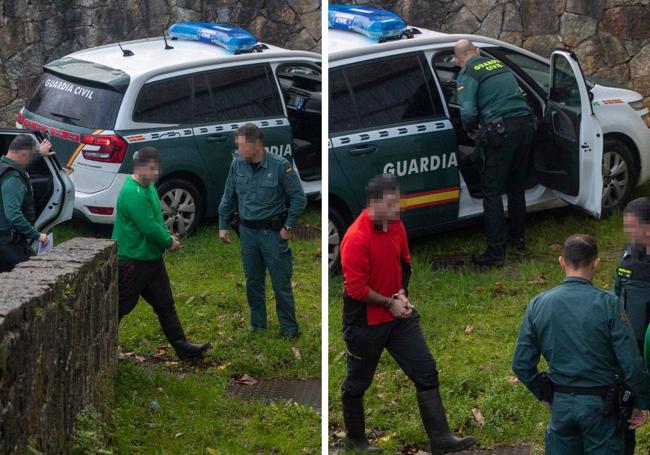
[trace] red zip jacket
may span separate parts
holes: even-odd
[[[348,229],[341,243],[341,261],[344,279],[344,324],[363,325],[376,325],[392,321],[396,318],[384,307],[363,302],[371,289],[384,296],[390,296],[396,293],[402,288],[407,289],[410,272],[410,258],[406,233],[403,223],[399,221],[390,224],[387,232],[375,230],[371,219],[365,209]]]

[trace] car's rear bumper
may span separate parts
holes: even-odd
[[[110,186],[103,190],[93,193],[86,193],[79,191],[75,191],[75,201],[74,208],[75,216],[83,218],[93,223],[106,224],[112,224],[115,219],[115,209],[118,196],[126,179],[129,175],[118,173]],[[113,212],[109,215],[98,214],[91,211],[90,207],[113,208]]]

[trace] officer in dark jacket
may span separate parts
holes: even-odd
[[[506,234],[517,249],[523,250],[525,246],[524,235],[524,225],[526,208],[525,189],[529,166],[531,145],[534,131],[534,124],[530,110],[512,73],[500,60],[481,56],[479,51],[469,40],[459,40],[454,49],[456,63],[462,68],[459,74],[457,89],[462,124],[469,136],[477,139],[476,154],[482,158],[481,182],[487,243],[487,250],[472,257],[475,264],[502,266],[504,262]],[[507,231],[502,196],[507,192],[510,227]]]
[[[650,243],[650,198],[639,198],[629,202],[624,211],[624,229],[629,241],[626,245],[620,259],[616,272],[614,291],[621,301],[629,318],[639,349],[644,353],[644,344],[646,357],[648,357],[648,344],[650,340],[646,335],[650,320],[650,257],[647,253],[647,248]],[[636,443],[634,430],[626,432],[625,443],[625,454],[633,454]]]
[[[293,338],[299,337],[299,328],[295,314],[295,302],[291,285],[292,269],[292,259],[288,241],[295,226],[306,205],[306,198],[296,171],[286,159],[264,150],[262,132],[255,124],[247,123],[238,130],[236,137],[239,154],[233,159],[219,208],[219,236],[226,243],[230,242],[228,227],[233,214],[237,209],[241,222],[239,229],[242,259],[246,278],[246,287],[251,316],[249,328],[253,331],[266,328],[267,322],[265,295],[265,275],[268,268],[276,300],[276,312],[283,335]]]
[[[650,402],[650,379],[640,356],[628,318],[619,300],[610,293],[597,289],[591,282],[599,264],[596,241],[589,235],[577,234],[566,239],[559,262],[567,275],[562,285],[538,295],[529,303],[522,322],[512,363],[513,370],[522,383],[551,410],[551,417],[545,436],[545,454],[550,455],[599,454],[623,454],[623,434],[621,424],[633,429],[645,423]],[[613,409],[606,409],[610,389],[619,382],[618,377],[636,396],[636,407],[627,422],[621,422]],[[542,354],[549,367],[548,375],[541,374],[536,367]]]
[[[48,239],[46,234],[38,232],[34,225],[36,218],[33,191],[29,180],[29,176],[25,170],[32,160],[36,144],[33,138],[24,134],[19,134],[13,139],[6,155],[0,158],[0,272],[7,272],[12,270],[16,264],[28,260],[34,253],[29,246],[30,241],[39,240],[43,245],[47,245]],[[39,146],[40,155],[50,155],[51,143],[45,139]]]

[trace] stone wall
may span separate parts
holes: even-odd
[[[28,97],[45,64],[71,52],[108,43],[161,35],[173,22],[193,20],[232,23],[248,29],[262,41],[283,47],[316,51],[320,51],[321,29],[320,0],[245,0],[236,2],[225,0],[0,0],[0,126],[14,126],[16,115]]]
[[[646,97],[646,103],[650,103],[650,0],[373,0],[369,1],[357,0],[357,4],[366,4],[392,10],[404,17],[411,25],[449,33],[471,33],[496,38],[523,47],[546,57],[557,47],[569,48],[575,51],[586,74],[601,76],[620,83],[641,93]]]
[[[75,419],[78,412],[90,405],[100,410],[103,402],[110,401],[117,367],[118,316],[117,311],[117,269],[116,248],[112,241],[87,238],[79,238],[60,244],[50,253],[21,264],[12,272],[0,274],[0,453],[43,453],[52,454],[69,452]],[[29,447],[39,452],[27,452]]]

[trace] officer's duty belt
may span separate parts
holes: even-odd
[[[242,218],[240,221],[241,225],[242,225],[250,229],[265,230],[274,230],[279,231],[283,226],[286,219],[286,214],[282,214],[274,217],[270,219],[260,220],[247,220]]]
[[[607,386],[589,387],[585,387],[565,386],[552,383],[553,393],[564,393],[580,395],[589,395],[600,396],[604,398],[607,394],[609,387]]]

